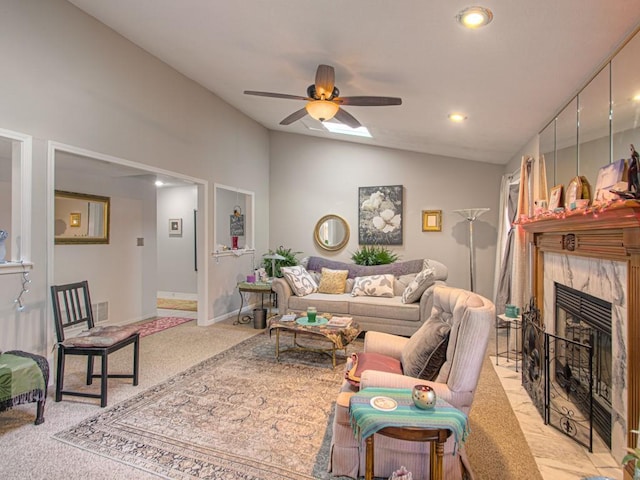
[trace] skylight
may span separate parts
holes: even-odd
[[[330,132],[333,133],[371,138],[372,136],[366,127],[362,126],[354,129],[344,124],[326,121],[322,122],[322,126]]]

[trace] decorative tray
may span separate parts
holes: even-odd
[[[309,322],[307,317],[303,316],[296,319],[296,322],[301,325],[306,326],[316,326],[323,325],[328,323],[328,319],[320,316],[317,316],[315,322]]]

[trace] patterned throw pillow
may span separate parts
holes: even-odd
[[[351,294],[353,296],[394,297],[394,291],[393,286],[395,277],[391,274],[386,274],[384,275],[377,275],[360,277],[356,277]]]
[[[281,272],[289,285],[296,296],[303,296],[308,295],[317,291],[318,286],[312,276],[308,273],[304,267],[300,266],[294,266],[292,267],[282,267]]]
[[[450,325],[438,317],[430,317],[422,326],[418,331],[414,333],[404,347],[401,356],[401,360],[404,374],[410,376],[426,380],[435,380],[442,366],[445,362],[450,330]]]
[[[419,300],[425,290],[435,282],[435,272],[433,268],[426,268],[419,273],[416,277],[407,287],[403,293],[402,298],[402,302],[406,304],[409,303],[413,303]]]
[[[333,270],[326,268],[322,268],[322,272],[318,292],[320,293],[337,294],[341,294],[345,292],[346,281],[348,274],[348,270]]]

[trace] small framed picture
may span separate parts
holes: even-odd
[[[616,184],[627,179],[627,166],[625,158],[621,160],[608,164],[600,168],[598,174],[595,189],[595,195],[593,201],[594,204],[600,204],[617,199],[619,197],[610,191],[611,190],[616,188]]]
[[[69,223],[70,227],[80,227],[81,223],[81,213],[70,213],[70,219]]]
[[[182,236],[182,220],[181,218],[179,219],[169,219],[169,235],[172,236]]]
[[[550,197],[548,207],[550,211],[552,211],[558,208],[562,205],[563,195],[563,185],[558,185],[551,188],[550,193]]]
[[[433,231],[441,231],[442,227],[442,210],[427,210],[422,212],[422,232]]]

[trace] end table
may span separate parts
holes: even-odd
[[[272,290],[270,282],[257,282],[253,283],[245,282],[239,282],[237,286],[241,299],[241,303],[236,321],[234,321],[233,325],[244,324],[251,322],[252,317],[249,315],[242,316],[242,310],[244,306],[244,297],[243,293],[257,293],[261,294],[261,308],[264,309],[264,298],[265,294],[269,295],[272,304],[272,295],[276,295]],[[269,307],[269,317],[271,313],[270,306]]]

